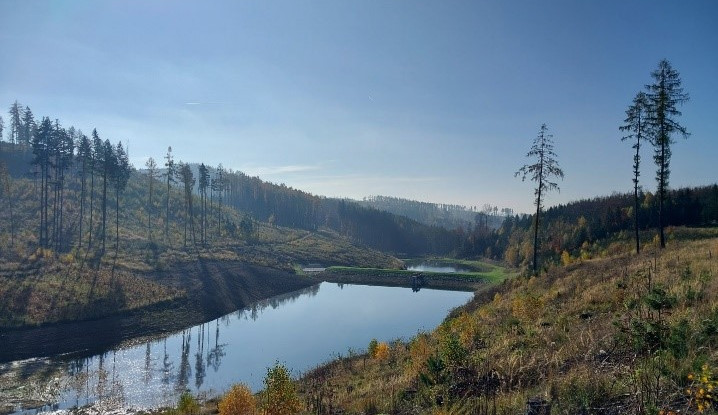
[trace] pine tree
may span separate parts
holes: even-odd
[[[73,158],[75,129],[72,127],[68,130],[61,127],[59,122],[56,118],[54,125],[51,146],[51,164],[54,169],[54,174],[53,183],[54,187],[53,204],[53,243],[56,251],[61,251],[64,247],[63,222],[65,173],[69,168]]]
[[[50,146],[54,129],[49,117],[43,117],[41,124],[33,138],[32,144],[32,148],[34,156],[32,163],[39,167],[41,180],[40,187],[40,214],[39,237],[39,246],[46,249],[49,245],[48,224],[48,194],[50,161]]]
[[[78,131],[78,148],[77,155],[79,159],[79,163],[81,168],[80,173],[81,186],[80,203],[79,237],[78,244],[78,251],[82,247],[83,233],[83,225],[85,214],[84,210],[86,195],[86,181],[88,170],[90,170],[92,165],[92,147],[89,139],[82,132]]]
[[[184,238],[184,246],[187,247],[187,228],[189,222],[192,236],[193,244],[196,244],[195,240],[194,223],[193,217],[194,218],[192,198],[192,191],[196,181],[190,166],[186,163],[180,163],[178,169],[180,178],[183,184],[184,189],[185,209]]]
[[[3,137],[4,123],[2,116],[0,116],[0,142],[3,141]]]
[[[172,148],[173,147],[169,146],[165,157],[166,161],[165,164],[166,170],[166,174],[165,172],[167,186],[166,205],[165,230],[165,242],[170,246],[169,233],[169,225],[170,203],[171,184],[175,181],[174,177],[175,171],[175,167],[173,158],[172,153]]]
[[[92,239],[94,228],[93,218],[94,208],[94,186],[96,173],[100,172],[103,161],[104,154],[102,141],[99,136],[96,129],[93,129],[92,136],[92,153],[90,170],[91,174],[90,197],[90,210],[89,227],[88,250],[92,249]]]
[[[544,194],[551,190],[560,190],[556,182],[551,181],[553,177],[563,179],[564,175],[558,164],[557,157],[553,150],[554,146],[552,139],[553,135],[549,134],[546,124],[542,124],[538,134],[534,140],[531,148],[526,157],[536,159],[535,163],[522,166],[515,174],[515,176],[521,176],[523,182],[527,177],[538,184],[534,191],[535,197],[536,213],[534,219],[534,234],[532,271],[535,275],[537,272],[537,267],[538,229]]]
[[[112,179],[111,174],[116,163],[116,155],[110,142],[107,138],[103,144],[102,150],[103,154],[101,169],[103,182],[102,197],[102,225],[101,229],[102,241],[102,247],[101,251],[104,255],[106,251],[106,229],[107,195],[108,182]]]
[[[152,241],[152,226],[151,217],[153,208],[153,192],[154,182],[157,177],[157,165],[154,159],[150,157],[145,164],[147,170],[147,174],[149,182],[149,186],[148,205],[147,209],[148,215],[148,240]]]
[[[20,132],[22,128],[22,116],[23,112],[22,107],[16,100],[11,106],[9,110],[9,114],[10,132],[8,138],[8,142],[15,144],[19,143],[19,138]]]
[[[120,142],[115,146],[113,161],[113,172],[112,177],[115,189],[116,203],[116,229],[115,256],[117,257],[119,249],[119,223],[120,201],[120,193],[124,191],[128,183],[131,171],[128,154]]]
[[[689,100],[689,95],[683,90],[679,73],[673,69],[670,63],[665,59],[660,61],[658,67],[651,75],[654,80],[653,84],[645,85],[648,91],[647,95],[650,108],[648,120],[652,144],[654,145],[654,160],[658,167],[656,178],[658,185],[660,247],[665,248],[665,237],[664,232],[666,212],[664,204],[667,194],[670,171],[671,145],[676,142],[672,139],[673,134],[678,133],[686,139],[689,135],[685,127],[679,124],[677,119],[682,113],[677,109],[677,105],[681,105]]]
[[[626,131],[628,134],[620,139],[623,141],[636,139],[632,147],[635,151],[633,168],[634,198],[634,226],[636,249],[636,254],[640,253],[639,222],[639,211],[640,207],[639,196],[640,156],[641,141],[646,139],[647,129],[647,121],[649,106],[647,95],[643,92],[639,92],[634,98],[633,102],[626,111],[626,118],[623,125],[619,127],[619,131]]]
[[[21,127],[19,133],[19,144],[26,146],[30,146],[34,131],[36,127],[34,117],[32,112],[29,107],[26,106],[22,116],[22,122]]]
[[[206,234],[206,227],[207,219],[206,215],[207,207],[207,190],[209,186],[210,182],[210,177],[209,170],[203,162],[199,167],[199,186],[201,209],[200,220],[201,218],[201,224],[200,228],[201,234],[201,244],[205,247],[207,243]]]
[[[216,190],[218,197],[217,220],[217,236],[221,238],[222,234],[222,228],[221,215],[223,195],[224,190],[226,185],[225,180],[225,171],[221,163],[217,168],[217,172],[213,184],[216,187],[212,190]]]

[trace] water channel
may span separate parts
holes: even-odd
[[[226,391],[233,383],[244,382],[254,390],[260,390],[266,370],[277,361],[286,365],[296,376],[334,357],[365,349],[372,338],[382,341],[390,341],[398,338],[409,339],[418,332],[432,330],[441,322],[452,308],[463,304],[471,298],[472,293],[423,289],[417,292],[404,288],[323,283],[304,290],[268,299],[217,319],[176,333],[169,336],[122,346],[99,355],[67,361],[59,357],[10,363],[0,367],[0,372],[19,371],[24,379],[36,379],[32,371],[52,374],[37,384],[27,386],[55,404],[31,410],[17,407],[17,414],[29,414],[92,405],[102,412],[118,409],[153,408],[175,404],[180,393],[187,389],[196,395],[214,396]]]

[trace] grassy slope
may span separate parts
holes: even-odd
[[[528,398],[539,397],[552,404],[552,414],[599,413],[657,413],[661,410],[694,413],[717,400],[705,397],[711,388],[717,387],[715,377],[707,372],[718,372],[718,230],[675,229],[673,240],[664,252],[649,246],[639,257],[626,252],[552,269],[542,277],[512,279],[478,294],[473,302],[454,313],[434,332],[419,336],[409,344],[393,344],[388,359],[378,360],[363,356],[338,360],[315,370],[298,382],[310,409],[338,407],[349,413],[393,411],[404,413],[491,413],[522,414]]]
[[[215,225],[210,230],[210,242],[207,248],[183,246],[183,214],[179,193],[175,191],[171,205],[170,244],[165,243],[163,235],[162,193],[154,194],[153,239],[156,243],[150,244],[146,227],[147,177],[134,174],[121,201],[119,238],[120,252],[115,256],[114,198],[108,201],[108,227],[107,252],[101,258],[97,252],[74,249],[67,253],[58,253],[47,250],[36,250],[35,233],[38,213],[32,181],[22,179],[13,180],[12,194],[15,199],[16,241],[10,247],[9,226],[0,227],[0,312],[0,328],[18,327],[107,316],[187,296],[190,288],[178,274],[169,278],[159,278],[175,269],[187,269],[186,264],[208,261],[240,263],[261,271],[261,277],[270,278],[273,270],[292,273],[296,265],[317,262],[332,265],[396,268],[402,263],[391,256],[352,244],[349,240],[330,231],[313,232],[272,226],[262,222],[255,222],[255,232],[249,237],[224,233],[218,237]],[[79,213],[75,201],[78,196],[77,188],[68,188],[66,196],[65,223],[68,229],[77,229]],[[225,208],[222,213],[224,222],[239,223],[243,215],[235,210]],[[95,211],[95,249],[97,245],[100,213]],[[155,192],[162,192],[162,187],[155,182]],[[9,217],[0,216],[0,223],[5,224]],[[216,223],[215,216],[210,216],[210,223]]]
[[[0,328],[30,326],[50,322],[74,320],[100,317],[116,311],[131,310],[181,297],[183,293],[179,290],[141,277],[128,270],[107,268],[95,269],[80,266],[70,261],[59,261],[52,257],[33,254],[23,264],[5,263],[0,271],[0,298],[4,298],[0,305]]]

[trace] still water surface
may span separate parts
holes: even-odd
[[[425,264],[419,264],[407,267],[408,271],[427,272],[450,273],[457,273],[470,272],[470,270],[457,267],[453,266],[444,266]]]
[[[304,290],[272,298],[214,320],[156,340],[110,350],[103,354],[69,362],[53,359],[49,361],[62,369],[54,381],[58,386],[53,407],[44,410],[53,410],[93,404],[96,408],[105,411],[115,408],[150,408],[175,404],[180,393],[188,389],[195,394],[212,396],[224,392],[234,383],[244,382],[254,390],[261,389],[265,371],[277,361],[285,364],[296,376],[338,355],[365,349],[372,337],[386,342],[398,338],[408,339],[421,331],[428,331],[437,326],[452,308],[463,304],[472,297],[472,293],[423,289],[417,292],[404,288],[324,283]]]

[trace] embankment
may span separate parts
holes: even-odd
[[[491,281],[483,276],[473,273],[445,273],[398,270],[342,267],[330,267],[315,276],[324,281],[338,283],[404,287],[416,289],[426,288],[431,289],[474,291],[485,286]]]
[[[299,277],[284,271],[258,266],[249,265],[239,261],[199,260],[175,264],[164,271],[143,275],[148,279],[180,288],[186,293],[184,297],[160,303],[147,307],[115,314],[99,319],[50,324],[32,328],[0,330],[0,363],[30,358],[66,354],[81,356],[95,354],[129,340],[143,337],[159,335],[178,330],[213,319],[266,298],[311,286],[318,281],[311,278]]]

